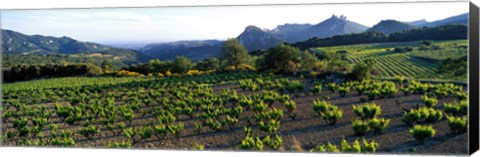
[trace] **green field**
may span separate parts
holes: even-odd
[[[436,70],[440,60],[451,57],[455,58],[467,55],[467,40],[453,40],[449,41],[433,41],[430,46],[423,46],[419,41],[411,42],[385,43],[363,44],[342,46],[322,47],[313,50],[327,52],[347,51],[347,59],[354,64],[370,58],[375,57],[377,61],[375,67],[379,69],[381,73],[381,77],[385,77],[389,78],[397,75],[410,78],[425,79],[440,78],[448,80],[449,79],[437,73]],[[395,48],[404,48],[407,47],[414,49],[412,51],[399,53],[394,51]]]

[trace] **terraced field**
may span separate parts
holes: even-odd
[[[459,57],[467,55],[466,40],[453,40],[451,41],[437,41],[428,46],[424,46],[419,42],[386,43],[364,44],[316,48],[316,50],[327,52],[347,51],[347,59],[353,63],[358,63],[370,58],[376,57],[377,62],[375,67],[379,69],[382,77],[393,77],[397,75],[413,78],[442,78],[442,76],[436,72],[439,60],[451,57]],[[412,48],[412,51],[398,53],[393,50],[396,48],[404,48],[406,47]]]

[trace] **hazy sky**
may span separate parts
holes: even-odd
[[[238,36],[248,25],[255,25],[261,28],[272,29],[281,24],[290,23],[305,23],[316,24],[332,16],[332,14],[346,16],[348,20],[369,26],[373,25],[384,19],[393,19],[401,21],[413,21],[423,19],[433,21],[468,12],[468,2],[444,2],[440,3],[428,3],[356,4],[303,5],[263,6],[181,7],[138,8],[80,9],[30,10],[7,10],[1,12],[1,28],[14,30],[28,35],[37,34],[60,37],[67,36],[78,40],[105,43],[118,42],[122,43],[133,42],[162,42],[183,40],[224,39]]]

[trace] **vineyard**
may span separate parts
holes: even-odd
[[[423,45],[418,42],[381,43],[377,44],[364,44],[343,46],[325,47],[317,48],[317,50],[328,52],[347,51],[347,59],[353,63],[358,63],[367,59],[375,58],[378,63],[374,66],[379,69],[383,77],[392,78],[398,75],[411,78],[445,78],[436,71],[439,60],[451,57],[457,58],[467,55],[467,40],[454,40],[452,41],[437,41],[433,42],[428,46]],[[459,80],[463,82],[467,80]]]
[[[467,153],[467,121],[466,116],[468,107],[466,86],[446,83],[423,83],[398,77],[393,81],[368,80],[337,83],[323,83],[315,80],[249,72],[234,72],[222,74],[206,74],[194,76],[164,77],[129,77],[124,78],[102,77],[76,77],[40,80],[3,84],[3,90],[1,143],[8,146],[38,146],[116,148],[237,150],[265,151],[358,152],[437,153],[444,154]],[[387,54],[380,60],[380,67],[399,67],[386,72],[387,76],[402,74],[410,76],[431,72],[432,65],[425,63],[414,63],[408,59],[408,54],[390,54],[381,51],[386,48],[374,48],[353,53],[348,56],[352,61],[360,60],[370,54]],[[415,66],[421,64],[429,66]]]

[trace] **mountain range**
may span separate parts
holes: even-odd
[[[158,58],[162,60],[173,60],[177,56],[182,55],[190,58],[193,60],[199,60],[211,57],[217,57],[219,54],[224,41],[215,40],[181,41],[165,43],[155,43],[149,44],[135,50],[122,48],[118,48],[89,42],[83,42],[67,37],[60,37],[60,38],[38,35],[27,35],[10,30],[2,30],[2,52],[5,54],[28,55],[65,54],[88,54],[96,56],[106,55],[118,59],[126,60],[131,62],[136,61],[140,62],[153,58]],[[424,27],[434,27],[452,24],[459,24],[466,25],[468,20],[468,13],[466,13],[441,20],[429,22],[425,20],[421,20],[409,22],[404,22],[393,20],[382,20],[371,28],[349,20],[344,16],[339,16],[333,15],[329,18],[316,24],[300,24],[290,23],[279,25],[273,29],[263,29],[253,25],[247,26],[243,32],[237,36],[238,41],[251,52],[260,49],[267,49],[282,43],[293,43],[307,40],[314,37],[322,39],[340,35],[367,32],[379,32],[387,35],[393,33]]]
[[[7,30],[1,29],[2,37],[2,54],[9,55],[82,55],[88,57],[107,57],[116,60],[120,60],[128,62],[147,61],[148,57],[142,53],[132,50],[112,47],[90,42],[84,42],[80,41],[67,37],[59,37],[61,38],[47,36],[37,35],[27,35],[17,32],[11,30]]]
[[[211,57],[215,57],[219,55],[221,48],[223,44],[223,41],[215,40],[201,40],[197,41],[180,41],[167,43],[163,43],[149,44],[138,50],[152,58],[159,58],[163,60],[174,60],[176,56],[180,56],[181,55],[189,57],[193,60],[197,60]]]
[[[382,20],[381,22],[368,29],[367,31],[376,32],[382,33],[387,35],[392,33],[404,31],[414,29],[418,27],[407,23],[399,22],[401,21],[391,20]]]

